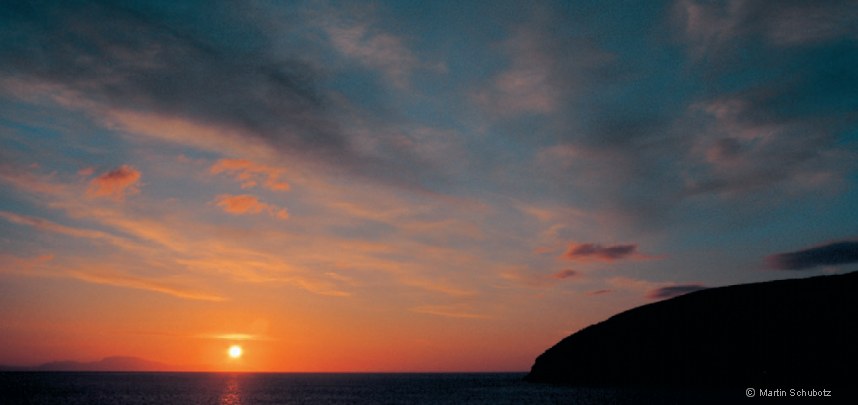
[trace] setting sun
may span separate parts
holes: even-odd
[[[228,350],[228,354],[230,358],[236,359],[241,357],[243,352],[243,350],[240,346],[236,345],[232,345]]]

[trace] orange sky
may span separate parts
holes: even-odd
[[[0,2],[0,307],[0,365],[33,365],[56,360],[95,361],[108,356],[129,356],[203,370],[292,371],[524,371],[543,350],[574,331],[631,307],[706,287],[848,271],[858,256],[858,141],[858,45],[850,2],[790,2],[773,13],[760,2],[651,1],[627,8],[600,1],[379,1],[371,2],[310,1],[268,2]],[[230,361],[225,350],[234,343],[245,347],[243,358]]]

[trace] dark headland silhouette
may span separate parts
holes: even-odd
[[[526,381],[578,385],[622,385],[829,388],[835,385],[853,386],[858,364],[858,271],[846,274],[711,288],[628,310],[600,323],[585,328],[560,341],[537,358],[529,374],[525,377]]]

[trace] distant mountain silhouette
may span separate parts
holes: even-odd
[[[175,366],[134,357],[114,356],[92,362],[60,361],[45,363],[31,369],[37,371],[175,371],[179,368]]]
[[[707,289],[632,309],[585,328],[561,341],[538,357],[525,380],[529,381],[579,385],[634,385],[799,388],[828,388],[853,381],[858,360],[858,271],[847,274],[749,284]]]

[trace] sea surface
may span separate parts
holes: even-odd
[[[674,392],[659,390],[566,387],[522,382],[523,373],[397,373],[393,374],[371,373],[338,374],[282,373],[230,373],[80,372],[0,372],[0,404],[59,404],[68,405],[129,404],[243,405],[270,404],[570,404],[698,403],[713,399],[702,393]],[[737,393],[737,400],[745,399]]]

